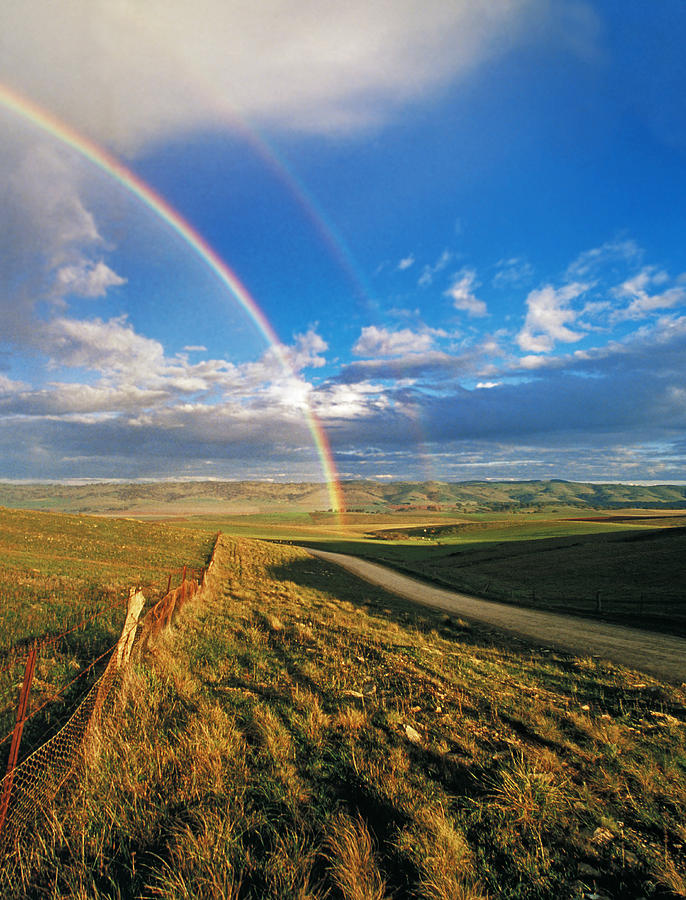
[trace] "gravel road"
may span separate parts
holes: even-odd
[[[422,582],[381,565],[346,555],[307,548],[309,553],[324,560],[341,566],[360,578],[416,603],[441,609],[469,620],[488,624],[531,640],[541,645],[560,648],[581,656],[596,655],[629,667],[640,670],[671,682],[686,683],[686,640],[678,637],[549,612],[523,608],[497,602],[487,601]]]

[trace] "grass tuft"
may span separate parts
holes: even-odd
[[[329,853],[329,867],[333,882],[346,900],[382,900],[386,896],[385,884],[376,862],[371,838],[363,821],[359,818],[355,820],[345,813],[341,813],[330,820],[326,842]]]

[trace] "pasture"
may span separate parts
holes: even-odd
[[[686,634],[686,518],[681,511],[656,512],[647,510],[594,511],[593,515],[580,516],[578,510],[564,509],[553,517],[548,513],[487,513],[460,515],[414,510],[380,514],[347,514],[342,521],[332,514],[191,518],[184,523],[193,528],[214,528],[242,536],[293,543],[367,558],[442,586],[498,601],[592,617],[638,627]]]
[[[574,576],[583,591],[595,590],[594,569],[612,565],[618,580],[633,559],[632,582],[679,583],[682,528],[678,520],[576,521],[537,514],[427,515],[427,511],[349,515],[346,522],[326,513],[146,522],[4,510],[0,512],[2,577],[1,658],[6,663],[33,638],[68,628],[96,606],[106,613],[39,658],[35,702],[48,702],[79,668],[116,640],[124,615],[118,603],[134,583],[154,598],[165,589],[169,570],[206,563],[217,529],[234,532],[221,538],[219,593],[203,607],[186,607],[180,619],[128,673],[118,715],[88,767],[48,809],[46,821],[0,869],[0,891],[4,897],[193,897],[428,898],[671,897],[686,896],[686,693],[679,687],[605,661],[552,651],[404,601],[309,556],[296,542],[362,554],[444,583],[472,580],[477,594],[485,576],[509,590],[534,574],[549,590]],[[25,736],[28,750],[57,728],[78,695],[47,708]],[[3,723],[11,730],[20,671],[3,672]]]
[[[544,651],[401,601],[309,556],[298,547],[222,537],[218,559],[222,587],[215,599],[200,607],[187,607],[178,623],[131,672],[125,689],[129,702],[103,740],[101,754],[75,789],[58,800],[39,842],[26,842],[21,864],[0,873],[2,896],[220,898],[435,898],[672,897],[686,893],[684,810],[686,806],[686,697],[684,690],[600,660]]]
[[[28,724],[23,746],[28,747],[45,738],[45,731],[61,721],[65,712],[88,688],[99,670],[80,680],[55,705],[49,702],[86,666],[116,642],[122,630],[129,587],[142,587],[147,600],[156,599],[165,592],[170,571],[185,565],[203,567],[211,551],[215,535],[161,524],[40,512],[0,509],[0,740],[12,731],[25,654],[33,640],[44,640],[74,629],[60,641],[42,647],[38,656],[29,712],[47,702],[44,712]],[[6,741],[0,748],[0,764],[4,763],[9,745]]]

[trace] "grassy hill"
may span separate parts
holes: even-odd
[[[666,517],[636,516],[593,516],[591,521],[573,521],[507,513],[489,520],[378,529],[356,535],[351,527],[347,536],[333,535],[324,540],[303,534],[296,542],[326,550],[362,556],[438,584],[489,599],[571,613],[601,617],[629,625],[686,634],[686,595],[683,582],[686,553],[686,517],[672,514]]]
[[[23,677],[25,651],[33,639],[51,637],[74,628],[64,639],[40,648],[28,713],[46,704],[42,713],[28,721],[22,742],[25,751],[40,743],[96,678],[103,666],[80,678],[64,694],[60,693],[93,661],[116,642],[123,626],[129,587],[141,586],[148,601],[155,601],[165,592],[170,572],[186,565],[199,568],[205,565],[214,543],[214,533],[161,524],[29,511],[0,509],[0,740],[13,730],[16,714],[18,687]],[[8,741],[0,746],[0,769],[4,774],[9,747]]]
[[[53,808],[49,825],[0,871],[0,892],[5,898],[34,897],[295,898],[359,900],[389,896],[433,900],[492,898],[686,897],[686,694],[680,689],[602,661],[547,652],[410,605],[310,557],[300,548],[223,537],[218,559],[222,587],[214,601],[184,610],[182,619],[129,674],[127,703],[102,738],[100,756]]]
[[[326,485],[312,483],[230,482],[211,481],[207,482],[101,483],[77,485],[49,484],[0,484],[0,506],[80,513],[149,516],[309,512],[329,509],[331,501]],[[646,486],[614,484],[588,484],[558,481],[504,482],[401,482],[383,483],[359,480],[342,482],[346,510],[371,513],[410,508],[449,512],[510,511],[562,508],[577,509],[620,509],[633,507],[651,509],[686,509],[686,487],[670,485]]]

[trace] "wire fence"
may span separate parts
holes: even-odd
[[[471,585],[468,589],[487,599],[507,601],[515,604],[566,612],[617,619],[623,618],[647,625],[654,621],[679,622],[686,625],[686,592],[638,589],[624,591],[593,589],[584,594],[534,583],[524,586],[519,585],[511,587],[493,584],[486,579]]]
[[[99,616],[112,611],[113,605],[98,611],[57,635],[49,635],[18,651],[0,670],[7,671],[23,662],[25,667],[18,700],[15,727],[0,739],[0,746],[12,741],[7,762],[7,771],[0,784],[0,854],[6,855],[16,847],[18,837],[30,821],[34,821],[53,801],[59,789],[91,759],[97,756],[98,737],[103,720],[112,713],[123,677],[133,653],[138,657],[163,629],[170,625],[188,601],[205,599],[213,579],[214,560],[219,538],[218,534],[207,568],[201,570],[186,568],[171,571],[163,596],[140,618],[146,600],[140,590],[131,589],[127,598],[117,603],[117,608],[127,604],[127,615],[119,639],[91,661],[46,700],[31,708],[29,698],[37,660],[41,651],[54,646],[78,629],[85,628]],[[79,683],[83,688],[77,705],[59,725],[59,730],[19,761],[21,741],[25,726],[32,720],[40,722],[39,715],[78,688]],[[181,577],[180,585],[172,589],[174,575]],[[93,684],[89,679],[105,666]]]

